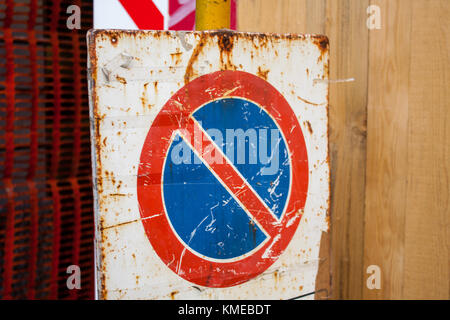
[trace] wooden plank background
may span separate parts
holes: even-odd
[[[450,0],[238,0],[238,29],[242,31],[310,33],[326,34],[330,40],[330,79],[355,78],[354,82],[330,83],[330,147],[332,178],[331,219],[332,299],[449,299],[449,238],[448,221],[450,207]],[[366,285],[368,275],[366,270],[372,264],[381,268],[381,290],[369,290]],[[366,23],[369,16],[366,9],[370,5],[378,5],[381,10],[381,30],[369,30]]]

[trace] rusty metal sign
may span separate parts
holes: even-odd
[[[286,299],[313,293],[316,288],[322,232],[328,232],[329,180],[328,145],[328,40],[323,36],[244,33],[227,31],[192,32],[130,31],[95,30],[88,33],[91,111],[96,229],[97,295],[103,299]]]

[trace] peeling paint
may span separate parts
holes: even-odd
[[[318,82],[313,79],[328,80],[328,38],[318,35],[270,34],[231,32],[227,30],[199,32],[92,30],[88,35],[90,105],[93,154],[96,232],[97,293],[101,299],[150,299],[161,298],[168,299],[267,298],[286,299],[314,291],[319,259],[319,250],[322,233],[329,231],[328,86],[328,82]],[[173,256],[166,262],[160,260],[147,239],[142,225],[145,220],[161,219],[166,213],[157,211],[142,220],[136,193],[140,152],[146,135],[155,118],[174,93],[201,76],[222,70],[240,70],[254,75],[270,83],[288,102],[300,123],[307,147],[310,165],[308,197],[304,208],[297,206],[287,214],[292,215],[286,227],[292,226],[298,217],[302,218],[291,244],[280,256],[273,254],[281,238],[275,234],[273,243],[264,250],[264,257],[275,262],[267,271],[247,282],[228,288],[212,288],[193,285],[172,272],[168,266],[184,266],[183,258]],[[163,117],[162,127],[180,123],[188,116],[188,100],[173,101],[178,111]],[[213,235],[217,230],[217,218],[212,211],[192,232],[192,238],[203,228]],[[258,226],[251,220],[246,226],[249,239],[256,244]],[[237,80],[236,85],[221,92],[223,97],[233,97],[242,90]],[[275,177],[269,186],[268,201],[279,196]],[[208,268],[187,271],[200,277],[211,273]],[[147,183],[157,185],[163,182],[147,176]],[[282,121],[281,115],[274,115],[274,121]],[[166,156],[155,151],[154,157]],[[231,272],[225,277],[237,276]]]

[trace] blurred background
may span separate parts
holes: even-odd
[[[448,221],[450,210],[450,0],[235,0],[232,9],[232,27],[240,31],[326,34],[330,40],[330,123],[329,140],[332,177],[330,253],[331,292],[328,299],[449,299],[449,234]],[[0,0],[0,299],[94,299],[93,212],[88,96],[86,73],[86,31],[94,26],[93,0]],[[161,17],[122,22],[135,28],[187,30],[192,27],[193,11],[186,11],[181,18],[175,14],[180,7],[188,4],[189,0],[157,0]],[[70,264],[81,268],[81,290],[69,290],[66,284]],[[368,266],[378,266],[381,272],[380,289],[368,289]],[[96,27],[103,27],[101,16],[120,1],[112,0],[108,6],[96,7]],[[80,9],[78,14],[67,8],[74,5]]]

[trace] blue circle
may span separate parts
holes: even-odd
[[[177,135],[170,146],[165,163],[163,175],[163,198],[167,214],[173,228],[181,240],[194,251],[209,258],[220,259],[229,259],[241,256],[258,247],[268,237],[264,233],[216,177],[195,154],[183,138]],[[274,120],[261,108],[252,102],[239,98],[225,98],[207,103],[193,114],[194,117],[259,196],[275,216],[280,219],[287,205],[290,181],[290,164],[288,152],[284,139]]]

